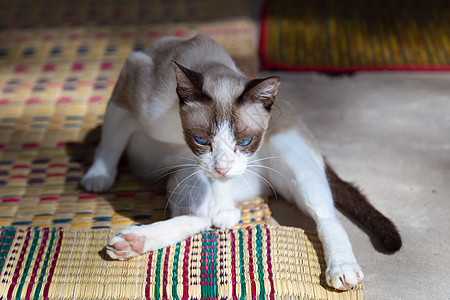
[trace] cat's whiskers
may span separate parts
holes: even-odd
[[[182,196],[184,191],[186,187],[190,187],[191,189],[189,191],[189,198],[190,196],[191,198],[191,193],[192,189],[195,185],[198,180],[197,178],[196,183],[195,181],[194,185],[189,185],[190,181],[194,178],[196,177],[192,176],[186,183],[178,194],[178,191],[176,194]],[[183,199],[178,196],[176,200],[181,199],[175,202],[174,201],[174,205],[177,206],[178,206],[180,202]],[[190,198],[189,199],[190,202]]]
[[[188,206],[189,210],[191,210],[191,206],[193,197],[192,192],[193,188],[195,188],[198,182],[201,178],[199,175],[197,179],[194,183],[191,187],[191,188],[189,192],[189,201]]]
[[[152,174],[158,172],[159,172],[172,169],[180,167],[191,166],[198,166],[195,164],[177,164],[179,165],[174,165],[161,168],[155,170],[150,173]]]
[[[171,175],[183,170],[195,169],[199,166],[195,165],[193,165],[190,167],[179,168],[178,166],[176,167],[171,168],[169,169],[174,171],[169,171],[156,178],[153,182],[153,184],[157,182],[158,181],[163,178]],[[177,170],[172,170],[175,169]]]
[[[271,167],[266,166],[262,165],[261,165],[250,164],[246,166],[249,167],[257,167],[270,170],[271,171],[273,171],[280,175],[288,184],[290,183],[289,179],[283,174],[277,170]]]
[[[251,172],[250,173],[255,175],[262,179],[265,184],[269,187],[270,187],[274,194],[276,200],[277,199],[278,199],[276,191],[272,184],[263,176],[259,174],[258,173],[248,169],[246,169],[247,172]]]
[[[187,179],[192,176],[189,176],[180,182],[178,184],[172,192],[171,192],[169,197],[166,203],[164,210],[164,219],[165,217],[169,203],[170,203],[172,198],[174,195],[178,195],[178,199],[180,194],[181,196],[181,191],[180,193],[176,192],[176,189],[178,189],[179,185],[183,183],[183,181]],[[176,206],[178,202],[174,204]],[[178,171],[177,169],[176,173]],[[188,182],[189,183],[190,179]],[[193,175],[192,173],[191,175]]]
[[[249,160],[248,164],[249,163],[251,164],[253,163],[267,160],[271,159],[280,158],[284,158],[284,156],[269,156],[271,157],[266,157],[258,159],[253,160]]]
[[[198,163],[198,160],[191,157],[178,156],[174,156],[174,158],[184,159],[190,161],[197,163]]]
[[[169,203],[172,202],[174,207],[178,207],[179,203],[183,199],[179,197],[183,195],[183,193],[184,189],[188,186],[192,187],[190,191],[191,193],[193,186],[194,188],[196,184],[200,178],[201,177],[198,178],[194,184],[195,185],[189,185],[189,182],[194,178],[193,175],[196,175],[200,172],[196,172],[192,174],[191,174],[180,182],[177,186],[172,192],[167,202],[166,203],[164,211],[164,216],[165,216]],[[186,180],[189,179],[188,181],[180,192],[176,192],[176,190],[182,182]],[[190,192],[190,197],[188,202],[188,206],[190,210],[191,204],[191,194]],[[177,197],[174,203],[171,199],[175,194]]]
[[[161,168],[153,171],[152,173],[161,172],[165,173],[161,175],[154,180],[153,183],[155,183],[163,178],[171,175],[183,170],[187,170],[194,169],[198,168],[198,160],[195,159],[190,157],[179,156],[174,157],[178,159],[182,159],[193,162],[194,163],[187,163],[170,166]],[[170,202],[173,195],[178,195],[177,199],[180,198],[179,196],[182,192],[179,193],[175,190],[178,189],[179,185],[183,183],[184,180],[178,184],[176,188],[172,191],[171,195],[166,203],[164,210],[164,218],[167,211],[167,208]],[[182,200],[180,200],[173,204],[178,206],[178,203]],[[192,174],[188,177],[190,177],[195,174]],[[199,181],[197,180],[195,184],[194,185]]]
[[[239,178],[244,182],[248,189],[251,195],[252,199],[256,198],[255,197],[251,188],[250,189],[250,185],[249,185],[247,180],[246,179],[242,174]]]
[[[170,202],[172,198],[176,191],[180,186],[182,184],[187,180],[198,174],[202,172],[202,170],[199,170],[189,175],[179,182],[175,188],[171,191],[171,194],[168,199],[168,202]],[[181,194],[181,193],[182,192],[178,193]]]

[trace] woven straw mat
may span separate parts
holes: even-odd
[[[256,299],[350,299],[362,299],[362,291],[360,286],[351,292],[337,293],[324,287],[323,274],[325,265],[319,239],[313,235],[306,235],[303,231],[291,228],[268,225],[249,226],[244,229],[207,231],[192,237],[173,246],[146,254],[125,262],[109,261],[101,250],[112,231],[103,229],[88,231],[84,230],[47,228],[17,229],[5,227],[1,233],[1,243],[0,264],[3,269],[0,287],[0,297],[10,299],[14,298],[31,299],[66,299],[70,298],[91,299]]]

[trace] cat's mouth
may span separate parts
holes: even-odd
[[[235,174],[234,174],[230,172],[224,173],[225,172],[220,173],[216,170],[212,171],[203,169],[203,172],[207,177],[212,178],[221,182],[224,182],[236,177],[237,176],[239,175]]]

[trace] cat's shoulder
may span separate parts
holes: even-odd
[[[281,98],[276,100],[272,108],[269,126],[265,139],[269,142],[276,137],[284,137],[290,140],[293,134],[302,140],[312,149],[317,153],[322,153],[318,142],[301,117],[301,110],[298,103],[295,101]]]

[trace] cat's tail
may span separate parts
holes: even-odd
[[[328,164],[326,164],[326,174],[332,193],[336,207],[344,214],[355,220],[373,235],[387,253],[393,253],[399,250],[402,245],[401,237],[396,227],[391,220],[387,218],[368,202],[367,198],[360,192],[358,188],[351,184],[342,180]]]

